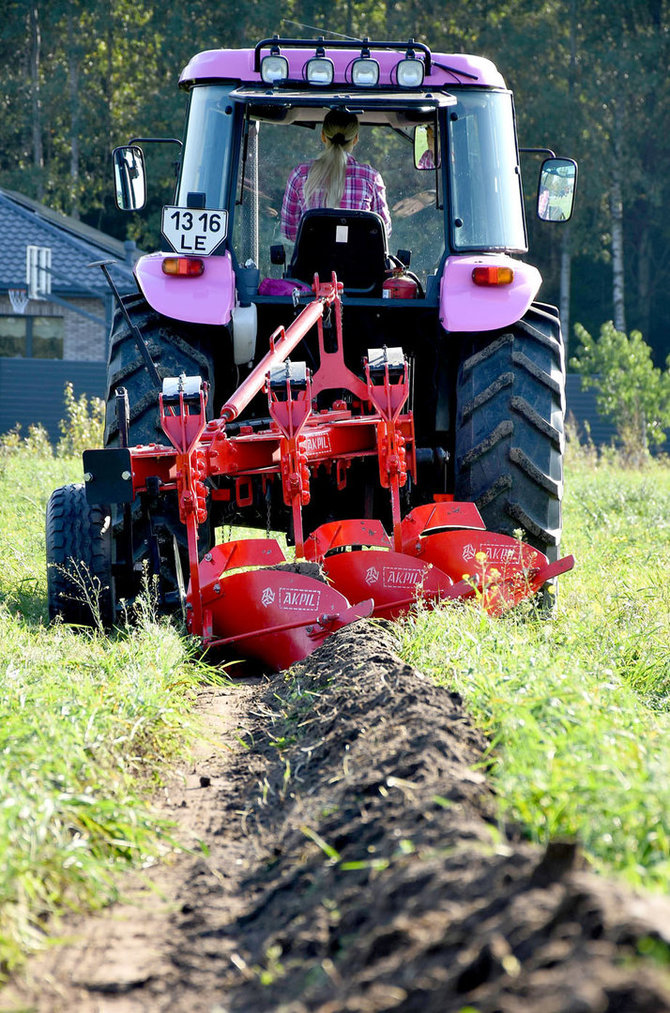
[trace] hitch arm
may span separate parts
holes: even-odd
[[[266,375],[284,362],[323,314],[326,306],[332,304],[337,297],[339,286],[335,283],[319,285],[315,300],[305,307],[288,328],[281,326],[270,336],[270,349],[221,409],[220,416],[225,422],[230,422],[237,418],[253,399],[264,388]]]

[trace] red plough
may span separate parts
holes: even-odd
[[[270,568],[285,563],[284,553],[275,539],[250,539],[233,541],[219,545],[206,554],[198,569],[200,606],[202,615],[202,630],[195,625],[194,590],[190,586],[186,604],[193,606],[189,611],[189,629],[200,636],[205,644],[214,647],[238,645],[242,652],[256,657],[275,669],[285,668],[311,653],[327,635],[355,620],[371,616],[375,604],[371,597],[352,606],[344,595],[327,584],[298,572]]]
[[[161,423],[172,447],[153,445],[130,448],[133,496],[145,493],[150,482],[177,491],[181,521],[186,526],[190,582],[184,599],[188,629],[207,646],[232,646],[278,670],[310,654],[327,635],[355,620],[369,616],[396,617],[418,600],[428,604],[474,598],[495,615],[535,593],[548,579],[571,568],[572,556],[551,565],[543,554],[516,539],[487,531],[475,505],[448,500],[422,505],[401,517],[400,494],[409,477],[416,483],[414,421],[407,407],[409,392],[408,368],[401,349],[369,350],[363,381],[346,366],[342,349],[341,288],[334,275],[329,284],[314,283],[315,297],[288,328],[278,328],[270,339],[270,350],[223,407],[218,419],[206,421],[207,392],[197,377],[166,381],[160,400]],[[263,488],[280,480],[284,503],[290,509],[296,564],[287,564],[281,547],[272,539],[237,540],[217,545],[198,559],[198,527],[208,519],[208,498],[235,499],[240,508],[248,502],[254,482]],[[378,519],[347,519],[326,523],[305,537],[302,510],[309,504],[311,473],[321,466],[336,476],[337,489],[344,489],[353,458],[377,458],[380,485],[389,492],[392,530],[389,536]],[[227,427],[263,388],[267,393],[271,423],[262,429],[241,425],[237,435],[228,435]],[[320,368],[311,376],[304,363],[292,363],[289,356],[315,324],[318,330]],[[335,341],[324,342],[323,314],[333,313]],[[316,410],[316,396],[334,390],[339,393],[328,409]],[[320,564],[321,579],[303,571],[315,563]],[[228,484],[207,481],[224,476]]]

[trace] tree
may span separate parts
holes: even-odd
[[[578,0],[583,58],[582,99],[591,114],[590,140],[595,158],[587,148],[588,170],[597,181],[601,193],[602,255],[612,267],[612,311],[616,327],[622,332],[631,325],[649,335],[654,330],[653,344],[658,354],[668,338],[660,320],[670,318],[667,296],[667,270],[663,254],[670,237],[663,211],[669,198],[667,173],[659,170],[669,157],[670,95],[666,70],[670,56],[667,0],[640,0],[632,5],[625,0]]]
[[[599,411],[611,418],[615,425],[624,453],[629,460],[636,460],[647,455],[649,443],[658,445],[666,439],[665,429],[670,427],[670,355],[665,371],[653,366],[650,347],[645,343],[639,331],[633,331],[629,336],[618,330],[611,321],[602,326],[599,339],[595,340],[582,325],[576,324],[575,331],[581,343],[578,355],[571,360],[571,366],[582,375],[582,386],[597,389],[596,399]]]

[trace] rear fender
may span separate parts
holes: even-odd
[[[474,254],[447,258],[440,284],[440,321],[445,330],[455,332],[474,332],[495,330],[512,325],[523,317],[538,293],[542,279],[540,273],[535,267],[502,254],[483,255]],[[511,268],[514,273],[513,281],[506,285],[482,287],[473,282],[473,272],[476,267],[496,267]]]
[[[175,320],[210,325],[226,325],[230,323],[235,297],[235,280],[231,257],[228,252],[221,256],[203,258],[204,270],[200,276],[180,276],[166,275],[162,269],[163,260],[168,257],[175,257],[174,253],[156,252],[139,258],[135,266],[135,275],[139,289],[152,309]]]

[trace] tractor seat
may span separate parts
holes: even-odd
[[[291,263],[286,276],[311,284],[316,273],[322,282],[330,281],[333,270],[347,294],[381,298],[383,284],[388,266],[388,253],[384,223],[380,216],[374,212],[339,209],[313,209],[305,212],[300,222]]]

